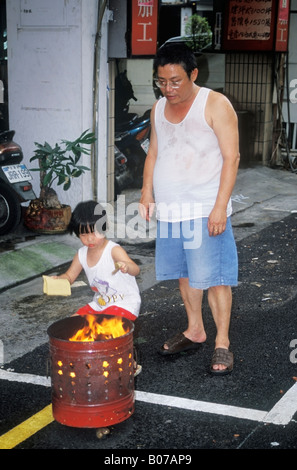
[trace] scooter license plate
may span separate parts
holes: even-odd
[[[149,139],[145,139],[141,144],[142,149],[144,150],[146,154],[147,154],[149,147],[150,142]]]
[[[27,168],[24,164],[19,164],[15,165],[11,165],[2,167],[2,169],[9,182],[12,183],[21,182],[25,181],[32,180],[32,176]]]

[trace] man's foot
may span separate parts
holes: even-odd
[[[171,355],[185,351],[196,349],[200,347],[202,343],[198,342],[194,342],[189,339],[182,333],[178,333],[173,337],[166,341],[159,351],[160,355]]]
[[[230,374],[232,372],[233,368],[233,364],[234,360],[233,353],[226,348],[216,348],[213,354],[210,369],[211,374],[219,376]]]

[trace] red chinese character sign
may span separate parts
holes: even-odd
[[[273,0],[228,0],[225,15],[225,22],[223,44],[223,49],[228,50],[235,50],[258,51],[256,50],[270,51],[274,49],[275,15],[277,1]]]
[[[289,17],[289,0],[279,0],[278,13],[276,29],[276,39],[275,50],[279,52],[286,52],[288,45],[288,39]]]
[[[157,37],[158,15],[158,0],[132,0],[132,27],[131,50],[132,55],[155,55],[157,46]]]

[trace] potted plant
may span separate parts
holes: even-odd
[[[61,140],[60,144],[56,143],[53,147],[46,142],[42,144],[35,142],[36,149],[33,156],[30,161],[38,160],[39,168],[32,168],[31,171],[40,171],[40,194],[39,198],[32,200],[24,215],[24,220],[25,224],[29,229],[45,233],[52,233],[63,232],[67,229],[71,216],[71,207],[63,204],[59,201],[56,191],[52,188],[54,181],[59,186],[63,185],[63,190],[66,191],[70,188],[73,178],[79,178],[88,168],[80,164],[82,154],[89,155],[91,150],[90,145],[95,142],[95,138],[94,134],[88,131],[84,131],[75,141]]]

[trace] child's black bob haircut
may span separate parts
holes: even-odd
[[[107,217],[106,212],[103,208],[99,203],[95,201],[91,200],[79,203],[73,211],[70,223],[68,227],[68,231],[72,234],[73,232],[78,238],[82,234],[98,231],[97,232],[103,234],[107,231]]]

